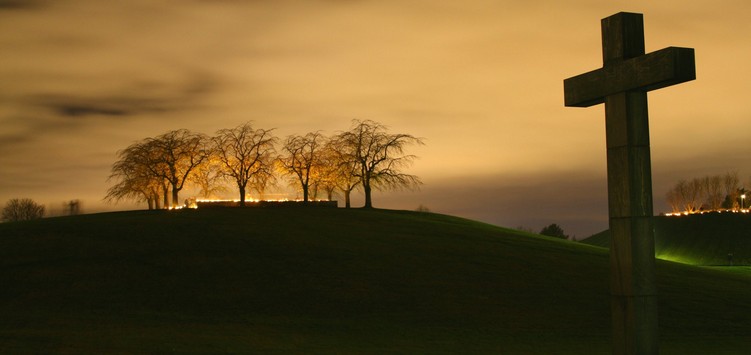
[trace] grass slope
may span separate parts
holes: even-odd
[[[531,235],[448,216],[403,211],[324,209],[207,209],[174,213],[142,211],[55,218],[26,223],[0,224],[0,353],[406,353],[596,354],[609,352],[608,252],[601,248]],[[739,354],[747,351],[751,322],[749,272],[710,270],[661,261],[658,265],[660,296],[660,326],[663,354]]]
[[[751,216],[733,213],[713,213],[709,214],[675,217],[667,217],[663,216],[654,218],[655,230],[655,253],[658,258],[695,265],[730,265],[728,254],[733,254],[733,265],[751,265]],[[610,241],[609,231],[604,231],[584,240],[588,244],[608,248]]]

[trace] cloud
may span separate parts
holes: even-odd
[[[136,78],[134,83],[126,79],[120,89],[111,90],[107,93],[92,94],[78,91],[51,91],[45,87],[31,88],[25,92],[25,96],[13,95],[7,98],[6,112],[0,112],[0,121],[6,128],[1,134],[0,151],[8,149],[18,144],[50,138],[46,134],[57,135],[62,138],[72,130],[102,127],[112,121],[122,123],[129,120],[137,120],[147,117],[171,121],[178,120],[180,113],[197,111],[205,105],[210,105],[209,100],[220,86],[220,79],[206,73],[184,73],[183,77],[173,81],[145,83]]]
[[[43,1],[39,0],[0,0],[0,11],[5,10],[21,10],[38,8],[42,5]]]
[[[144,82],[137,78],[124,78],[121,88],[94,93],[72,90],[51,91],[44,87],[30,88],[21,95],[14,95],[0,111],[0,166],[0,200],[21,194],[37,198],[69,198],[85,196],[89,201],[98,201],[106,190],[105,181],[117,150],[123,148],[132,141],[156,134],[161,130],[183,128],[187,117],[193,117],[201,112],[221,85],[220,79],[206,72],[186,72],[174,81]]]
[[[161,97],[145,95],[141,96],[130,96],[124,94],[120,96],[98,97],[69,96],[61,95],[56,96],[52,95],[41,96],[33,100],[33,104],[48,110],[54,115],[71,118],[77,118],[95,116],[100,118],[130,116],[148,113],[157,113],[175,111],[185,109],[196,103],[189,96]]]
[[[130,113],[127,108],[118,108],[116,103],[84,103],[62,102],[52,102],[44,105],[49,107],[58,114],[62,116],[76,117],[93,115],[108,116],[122,116]]]

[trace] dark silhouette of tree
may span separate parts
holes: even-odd
[[[342,191],[345,199],[345,208],[351,208],[351,192],[360,185],[361,180],[357,173],[358,167],[354,152],[349,144],[339,135],[328,141],[324,148],[322,156],[325,162],[321,173],[325,176],[322,180],[329,195],[329,201],[334,189],[338,189]]]
[[[80,200],[76,199],[75,200],[71,200],[63,203],[63,212],[70,216],[77,215],[81,213],[81,204]]]
[[[264,199],[265,190],[269,187],[277,184],[276,176],[274,173],[274,167],[273,158],[270,158],[269,163],[259,168],[256,173],[252,175],[248,182],[247,187],[249,191],[255,190],[258,194],[260,199]]]
[[[748,209],[749,205],[742,196],[747,195],[748,191],[744,187],[740,187],[734,192],[726,196],[723,202],[723,207],[729,209],[737,210],[744,209]]]
[[[670,206],[673,213],[677,213],[681,212],[684,204],[681,198],[682,197],[675,186],[667,192],[665,197],[667,202]]]
[[[699,210],[701,206],[702,183],[700,179],[693,179],[689,181],[685,180],[680,180],[675,187],[675,190],[683,204],[684,210],[689,213],[693,213]]]
[[[372,208],[372,189],[398,189],[405,188],[410,189],[417,188],[422,183],[417,176],[404,173],[401,170],[411,165],[416,156],[404,154],[406,146],[413,144],[423,144],[422,140],[408,134],[389,134],[387,128],[382,124],[369,120],[363,121],[353,120],[353,126],[349,131],[339,134],[337,138],[337,147],[342,149],[343,161],[353,164],[354,176],[359,178],[365,197],[365,208]]]
[[[202,198],[211,198],[216,194],[228,190],[224,184],[226,177],[222,172],[222,165],[216,154],[212,153],[206,161],[195,168],[194,172],[190,178],[190,182],[191,182],[200,188],[199,194]]]
[[[322,169],[323,161],[323,149],[326,143],[326,137],[318,132],[309,133],[304,136],[296,135],[289,136],[284,142],[282,150],[283,152],[278,159],[281,170],[286,174],[292,175],[294,183],[299,185],[303,193],[303,202],[309,202],[310,187],[313,185],[315,194],[320,180],[323,177],[318,172]]]
[[[42,218],[44,215],[45,206],[40,205],[28,198],[24,198],[20,199],[16,198],[8,201],[2,211],[2,221],[13,222],[31,220]]]
[[[316,184],[316,189],[322,189],[326,194],[327,200],[332,201],[337,189],[345,190],[339,187],[340,183],[340,161],[337,150],[333,149],[334,140],[328,139],[319,154],[320,164],[313,170],[314,180]],[[350,193],[346,193],[347,201]]]
[[[542,229],[539,234],[542,235],[559,238],[564,239],[568,239],[568,237],[560,226],[554,223],[542,228]]]
[[[372,189],[416,189],[421,183],[419,177],[402,172],[416,159],[414,155],[405,154],[405,147],[411,144],[423,144],[422,140],[408,134],[389,134],[385,126],[376,122],[354,120],[351,130],[340,134],[329,140],[317,132],[301,136],[291,136],[285,142],[283,155],[275,160],[275,146],[279,139],[272,135],[273,130],[254,129],[249,122],[232,129],[222,129],[211,139],[184,129],[171,131],[154,138],[147,138],[119,152],[108,181],[117,180],[116,184],[109,189],[105,200],[117,202],[123,199],[133,199],[147,202],[150,208],[159,208],[158,195],[163,192],[165,206],[169,205],[170,191],[172,206],[178,206],[180,192],[188,181],[201,188],[201,195],[206,196],[221,188],[220,180],[225,178],[234,180],[240,194],[240,205],[244,206],[248,191],[255,189],[262,195],[267,187],[275,183],[274,161],[299,184],[305,201],[315,198],[319,191],[325,191],[330,201],[336,189],[343,191],[347,207],[351,207],[350,196],[354,188],[362,187],[365,197],[365,208],[372,208]]]
[[[723,187],[726,197],[726,201],[730,202],[724,207],[731,209],[738,209],[739,207],[738,200],[740,195],[739,191],[740,187],[739,184],[740,180],[737,172],[727,172],[723,177]]]
[[[674,213],[694,213],[701,210],[710,211],[716,211],[724,209],[738,209],[740,193],[739,180],[737,172],[729,172],[724,174],[712,175],[696,178],[689,180],[682,179],[666,192],[665,198]]]
[[[241,207],[245,205],[246,191],[247,187],[256,188],[261,194],[273,179],[273,166],[275,150],[274,146],[278,140],[271,132],[274,130],[254,129],[249,122],[232,129],[225,129],[219,130],[213,140],[217,156],[222,166],[222,173],[234,180],[239,190]]]
[[[147,139],[147,145],[151,147],[154,151],[156,160],[152,162],[152,166],[154,166],[156,171],[161,172],[164,179],[171,185],[172,199],[172,208],[177,207],[179,202],[179,193],[183,188],[194,170],[208,159],[210,151],[207,145],[208,142],[207,137],[201,134],[193,133],[185,129],[171,131],[154,138]]]
[[[117,180],[118,182],[109,188],[104,201],[116,203],[124,199],[132,199],[147,202],[149,209],[160,209],[160,191],[164,196],[164,206],[168,207],[168,188],[164,177],[166,173],[162,171],[163,165],[159,163],[159,157],[154,145],[145,140],[134,144],[118,152],[118,160],[113,164],[108,181]]]
[[[711,176],[707,176],[702,180],[704,185],[703,190],[706,197],[706,201],[707,205],[710,210],[720,210],[724,199],[722,184],[722,175],[713,175]]]

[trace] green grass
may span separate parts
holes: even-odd
[[[609,354],[610,316],[607,249],[532,235],[449,216],[401,211],[325,209],[205,209],[197,211],[165,212],[125,212],[47,219],[24,223],[0,224],[0,353],[404,353]],[[666,354],[745,354],[751,327],[751,273],[703,268],[659,261],[661,353]]]
[[[745,214],[727,213],[712,213],[708,214],[676,217],[655,217],[654,221],[655,229],[655,252],[657,257],[661,259],[695,265],[714,266],[719,265],[726,266],[731,264],[728,254],[733,254],[732,259],[733,265],[751,265],[751,217]],[[604,231],[584,240],[583,243],[604,247],[609,247],[610,239],[609,231]]]

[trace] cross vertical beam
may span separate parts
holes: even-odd
[[[609,221],[611,236],[610,258],[611,266],[611,310],[614,354],[658,354],[658,327],[657,294],[654,272],[654,235],[652,218],[653,212],[647,93],[641,90],[631,90],[605,96]],[[605,67],[645,54],[643,15],[619,14],[602,20],[603,63]]]
[[[657,291],[654,272],[654,242],[651,171],[647,95],[649,91],[695,79],[694,49],[671,47],[645,55],[643,20],[642,14],[619,13],[602,20],[603,68],[564,80],[565,106],[586,107],[601,103],[605,103],[608,189],[609,223],[611,235],[610,261],[611,267],[611,306],[613,334],[613,354],[658,354]]]
[[[625,92],[609,96],[605,99],[607,142],[607,154],[609,222],[611,237],[610,257],[611,267],[611,306],[614,354],[658,354],[657,293],[654,272],[654,242],[649,138],[647,118],[647,100],[645,92]]]

